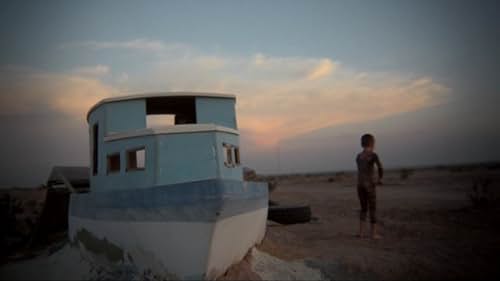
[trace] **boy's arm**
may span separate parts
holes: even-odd
[[[379,183],[383,177],[383,174],[384,172],[382,164],[378,156],[379,155],[376,155],[375,160],[375,164],[377,165],[378,171],[378,175]]]

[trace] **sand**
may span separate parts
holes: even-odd
[[[325,278],[357,280],[378,279],[443,279],[500,277],[500,269],[497,264],[500,251],[500,185],[500,170],[469,170],[441,168],[432,170],[415,171],[406,179],[402,179],[399,171],[389,172],[382,186],[378,187],[378,212],[383,238],[380,242],[355,237],[359,226],[359,206],[353,174],[342,174],[338,176],[292,176],[281,178],[277,190],[270,195],[272,199],[283,203],[309,203],[317,221],[306,224],[268,227],[266,237],[259,250],[285,260],[304,260],[306,265],[321,270]],[[487,197],[491,199],[491,207],[474,206],[469,198],[474,181],[485,178],[490,180]]]
[[[100,266],[93,264],[83,257],[77,249],[73,248],[67,244],[63,248],[52,254],[43,254],[33,259],[4,265],[0,269],[0,280],[167,280],[150,272],[143,272],[139,273],[131,267],[121,266],[112,268]],[[323,276],[320,270],[309,267],[305,264],[303,260],[287,261],[277,258],[253,248],[248,256],[243,261],[236,265],[219,279],[224,280],[323,280]]]
[[[383,239],[379,241],[357,238],[359,204],[356,193],[354,174],[295,175],[277,178],[278,186],[270,198],[283,204],[305,203],[310,205],[315,219],[310,223],[285,226],[269,222],[264,241],[241,262],[231,267],[221,280],[377,280],[411,279],[416,280],[469,278],[488,279],[500,277],[497,257],[500,250],[500,170],[476,170],[441,168],[413,171],[405,179],[400,171],[388,172],[383,186],[378,187],[378,213]],[[110,269],[93,265],[81,256],[80,252],[66,245],[53,254],[45,253],[33,259],[5,264],[0,267],[0,279],[44,280],[48,279],[99,280],[151,280],[160,279],[149,273],[138,273],[127,267]],[[473,184],[479,179],[489,179],[488,190],[480,193],[490,201],[489,205],[481,200],[471,201],[470,196],[479,192],[472,192]]]

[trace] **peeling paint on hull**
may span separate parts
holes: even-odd
[[[84,228],[80,228],[77,232],[73,238],[73,245],[82,245],[86,249],[91,252],[97,255],[102,255],[111,262],[124,262],[124,253],[123,249],[112,243],[107,240],[107,238],[100,239],[96,237],[90,232]]]

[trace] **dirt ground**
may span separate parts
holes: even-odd
[[[354,173],[335,173],[300,175],[289,175],[259,179],[275,181],[276,188],[270,193],[270,199],[282,205],[295,204],[310,204],[314,218],[310,223],[290,225],[284,225],[268,222],[266,235],[262,243],[250,252],[242,262],[231,267],[219,280],[387,280],[486,279],[498,279],[500,275],[499,259],[500,247],[500,171],[499,167],[481,168],[442,167],[434,169],[411,169],[387,171],[383,186],[377,187],[378,216],[383,239],[378,241],[356,238],[359,225],[359,206]],[[63,241],[59,246],[47,248],[46,253],[35,258],[10,263],[0,267],[0,279],[47,279],[102,280],[115,279],[119,276],[131,279],[128,271],[99,272],[83,261],[78,251],[71,248]],[[138,280],[151,280],[139,275],[132,278]]]
[[[500,213],[498,196],[500,173],[499,169],[481,170],[428,169],[413,171],[393,171],[388,173],[382,186],[377,187],[378,215],[383,240],[360,239],[355,236],[359,228],[359,205],[356,190],[354,174],[339,173],[333,176],[323,175],[289,176],[278,179],[278,188],[269,196],[280,203],[305,203],[310,204],[315,221],[306,224],[269,226],[264,241],[258,248],[262,251],[285,260],[303,259],[309,267],[320,269],[326,279],[336,280],[343,279],[385,279],[455,279],[459,278],[490,279],[500,277],[499,257],[500,249]],[[489,179],[487,191],[472,192],[474,183],[481,179]],[[475,206],[469,196],[486,194],[486,201],[480,199]]]

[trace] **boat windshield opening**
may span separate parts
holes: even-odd
[[[147,128],[153,128],[165,126],[171,126],[175,125],[175,115],[169,114],[156,114],[154,115],[147,115],[146,118],[146,124]]]
[[[146,99],[146,124],[148,128],[186,124],[196,124],[196,118],[195,97],[154,97]]]
[[[145,147],[135,149],[127,151],[127,171],[140,170],[144,170],[145,168],[145,159],[146,155],[145,151]]]

